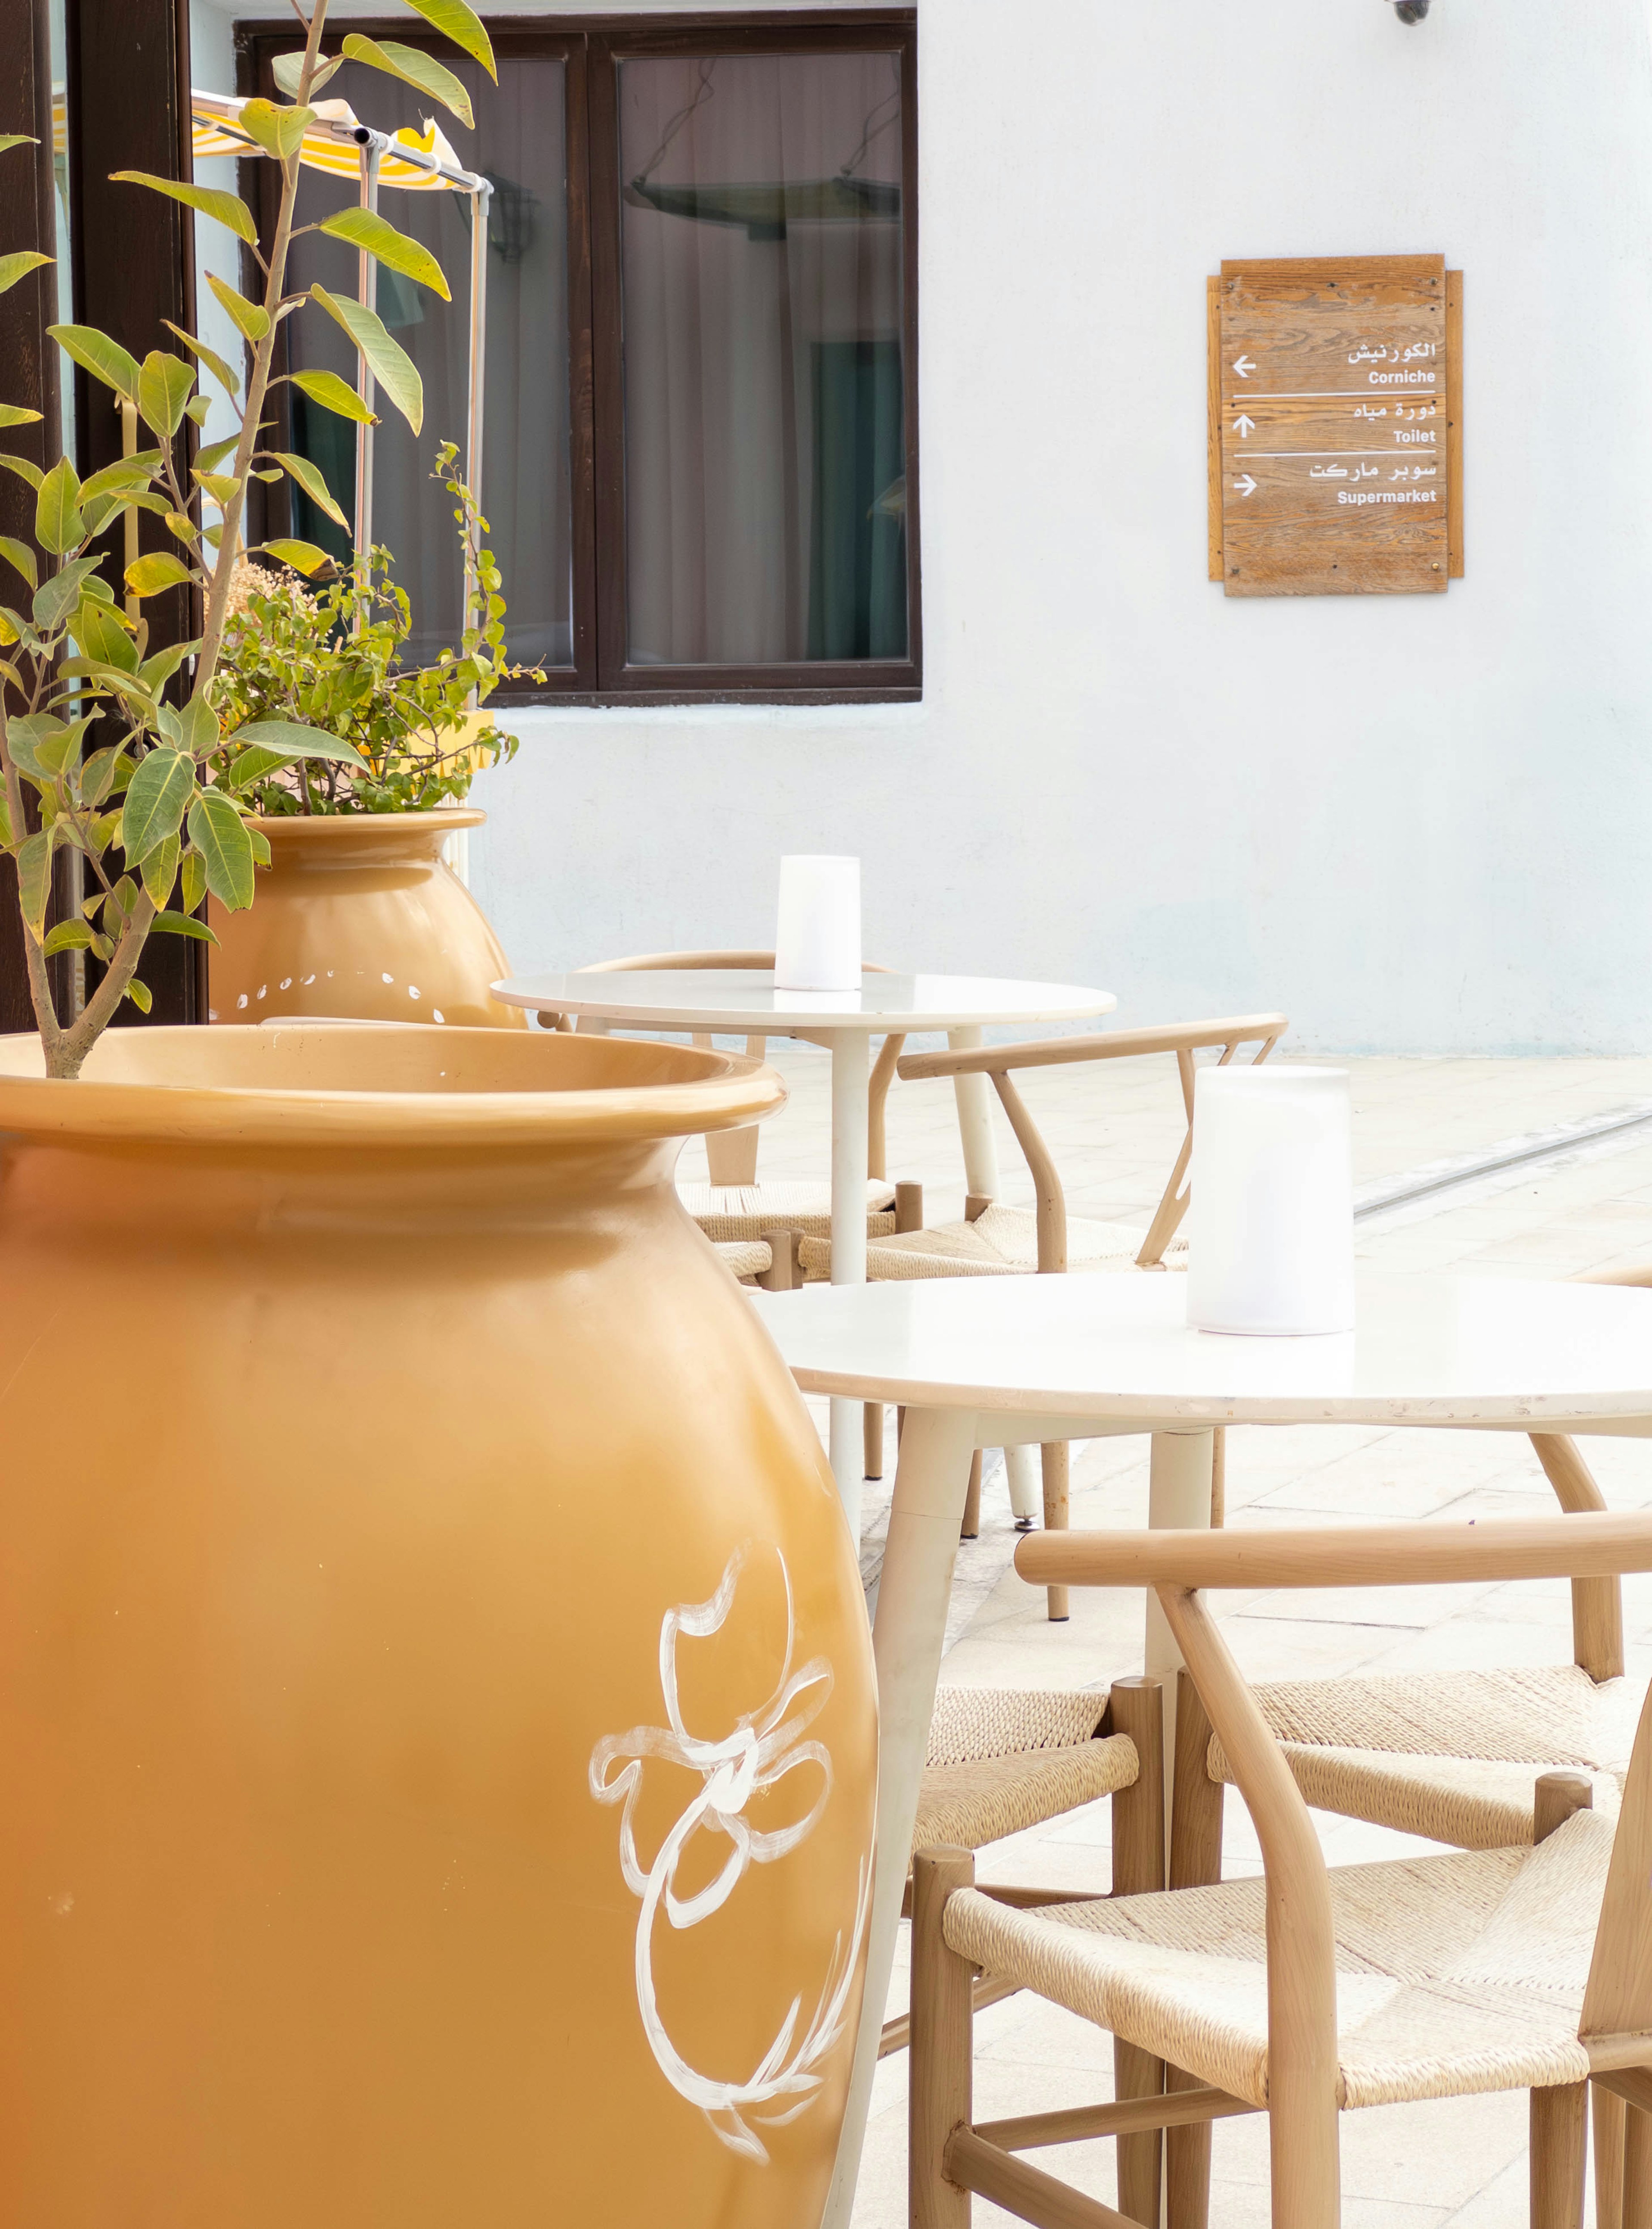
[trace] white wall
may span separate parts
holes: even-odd
[[[870,952],[901,964],[1095,980],[1117,989],[1121,1024],[1278,1003],[1293,1013],[1298,1043],[1344,1049],[1644,1051],[1652,1043],[1652,77],[1642,0],[1438,0],[1425,25],[1403,29],[1384,0],[1181,0],[1174,8],[1079,0],[929,0],[920,17],[921,427],[926,691],[921,706],[540,712],[522,717],[520,756],[479,788],[494,819],[475,853],[477,885],[517,965],[561,966],[641,947],[768,941],[778,853],[843,848],[864,856]],[[1224,257],[1439,251],[1465,272],[1467,575],[1442,597],[1228,601],[1205,577],[1205,278]]]

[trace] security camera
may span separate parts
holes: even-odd
[[[1400,22],[1409,25],[1421,22],[1428,15],[1431,0],[1394,0],[1396,13]]]

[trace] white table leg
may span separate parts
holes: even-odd
[[[1003,1449],[1007,1475],[1007,1482],[1013,1515],[1017,1520],[1039,1519],[1041,1510],[1041,1481],[1039,1463],[1039,1449],[1031,1446],[1015,1446]]]
[[[976,1417],[970,1413],[908,1409],[897,1468],[873,1635],[880,1712],[876,1862],[863,2007],[835,2174],[821,2229],[848,2229],[898,1930],[920,1782],[942,1653],[953,1568],[975,1438]]]
[[[1152,1529],[1208,1530],[1211,1518],[1213,1435],[1207,1429],[1155,1432],[1151,1439],[1149,1523]],[[1174,1773],[1177,1674],[1183,1661],[1156,1597],[1150,1590],[1147,1596],[1144,1668],[1148,1676],[1162,1681],[1165,1751],[1164,1792],[1168,1851]]]
[[[1000,1180],[996,1134],[991,1115],[995,1095],[988,1079],[981,1075],[954,1077],[955,1095],[968,1192],[991,1199],[998,1196]],[[955,1050],[974,1050],[982,1044],[984,1032],[978,1025],[951,1030],[948,1033],[949,1045]]]
[[[836,1031],[831,1037],[832,1159],[831,1163],[831,1282],[837,1286],[865,1283],[867,1238],[868,1036],[863,1031]],[[829,1459],[858,1553],[862,1481],[865,1469],[862,1403],[834,1396],[829,1404]]]

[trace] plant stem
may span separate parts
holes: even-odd
[[[268,331],[256,345],[247,393],[245,413],[232,469],[238,485],[224,511],[217,562],[210,585],[201,650],[197,658],[193,696],[202,697],[213,678],[221,647],[232,575],[251,469],[259,433],[279,329],[277,314],[282,305],[285,267],[300,170],[300,156],[295,152],[283,165],[282,192],[268,265],[264,307],[269,318]],[[328,0],[316,0],[298,82],[298,106],[305,106],[318,56]]]
[[[47,1072],[49,1076],[76,1080],[88,1052],[116,1012],[134,976],[157,911],[147,895],[140,891],[125,929],[98,990],[69,1030],[60,1031],[56,1046],[47,1045]],[[38,950],[30,937],[31,964]]]

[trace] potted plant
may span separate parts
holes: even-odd
[[[423,668],[402,663],[412,614],[382,548],[314,588],[249,560],[236,570],[212,703],[225,732],[283,723],[322,729],[351,746],[351,758],[288,761],[241,784],[254,831],[270,849],[255,907],[234,912],[211,900],[210,1018],[247,1024],[303,1014],[524,1028],[527,1014],[492,999],[489,988],[509,967],[485,916],[442,857],[449,836],[486,818],[464,806],[476,771],[514,755],[517,740],[493,723],[483,707],[502,678],[543,675],[504,663],[501,581],[473,496],[455,472],[456,447],[443,444],[433,472],[451,494],[462,554],[477,580],[477,608],[458,646]],[[232,778],[237,755],[230,742],[208,763],[213,776]]]
[[[818,2221],[832,2170],[863,1974],[876,1767],[871,1654],[854,1552],[816,1434],[749,1303],[682,1210],[672,1179],[682,1138],[760,1120],[783,1096],[771,1070],[716,1051],[562,1034],[440,1027],[108,1031],[153,932],[211,936],[196,908],[246,909],[282,768],[374,783],[383,772],[340,735],[290,717],[246,719],[222,665],[247,475],[306,467],[260,448],[304,113],[320,78],[323,0],[313,0],[292,104],[247,104],[284,172],[262,301],[232,298],[253,351],[240,436],[188,469],[177,440],[195,400],[190,365],[160,350],[139,365],[98,333],[59,327],[69,353],[137,404],[155,446],[81,484],[66,462],[40,477],[35,555],[6,549],[30,592],[5,611],[0,760],[39,1033],[0,1040],[0,1988],[11,2046],[0,2074],[6,2219],[446,2229],[458,2221],[739,2229]],[[126,572],[133,594],[192,580],[205,605],[200,640],[154,654],[103,578],[94,540],[134,504],[164,512],[180,555],[144,554]],[[90,860],[98,887],[78,917],[48,927],[52,858],[67,845]],[[106,969],[81,1012],[54,1010],[48,960],[78,945]],[[351,35],[345,49],[464,98],[430,55]],[[463,0],[411,3],[490,68],[487,35]],[[349,209],[326,222],[407,269],[424,251]],[[388,391],[416,401],[377,319],[346,321]],[[158,183],[251,242],[256,228],[237,196]]]

